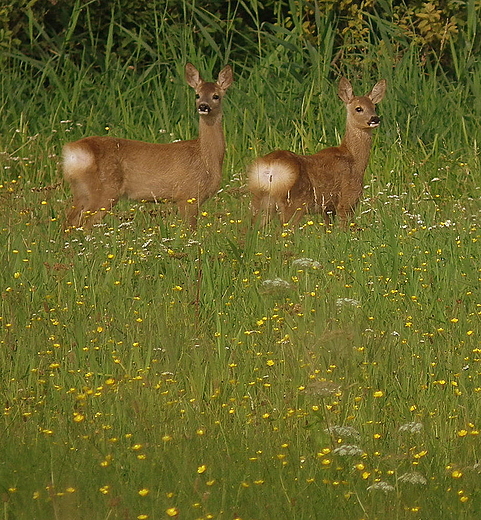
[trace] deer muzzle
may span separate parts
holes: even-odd
[[[198,107],[198,113],[201,115],[206,115],[210,113],[211,109],[210,105],[206,103],[200,103]]]
[[[369,119],[368,124],[368,126],[371,127],[378,127],[381,121],[379,116],[373,116]]]

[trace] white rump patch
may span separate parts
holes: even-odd
[[[66,145],[63,150],[63,161],[64,175],[66,179],[75,177],[77,173],[81,173],[92,166],[94,162],[94,157],[92,153],[84,148],[80,147],[73,147],[69,145]]]
[[[273,196],[279,195],[284,196],[291,188],[295,182],[297,177],[296,173],[290,164],[283,164],[281,161],[267,162],[260,159],[253,164],[248,173],[249,182],[249,186],[252,191],[269,193]]]

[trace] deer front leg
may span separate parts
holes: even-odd
[[[358,203],[359,195],[350,199],[344,200],[340,203],[336,209],[336,214],[339,219],[340,227],[344,230],[348,230],[349,226],[352,221],[355,209]]]
[[[362,184],[357,181],[351,181],[343,186],[338,203],[336,207],[336,214],[338,217],[340,222],[341,228],[346,230],[352,220],[354,212],[362,195]]]
[[[193,199],[189,199],[182,201],[177,201],[177,205],[180,215],[184,221],[190,226],[192,230],[197,230],[197,220],[199,205],[197,201]]]

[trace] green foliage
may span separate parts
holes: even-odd
[[[446,177],[430,181],[437,160],[462,174],[458,161],[438,155],[421,165],[412,182],[391,186],[382,178],[390,166],[407,176],[412,169],[402,161],[409,148],[400,143],[397,156],[378,144],[372,167],[380,176],[371,180],[359,219],[364,231],[327,231],[317,218],[305,221],[299,230],[272,229],[272,237],[247,228],[247,201],[222,195],[209,202],[194,239],[164,207],[150,214],[142,205],[124,205],[91,235],[61,232],[57,218],[64,204],[56,190],[30,191],[24,179],[2,184],[1,239],[4,264],[0,313],[2,428],[9,441],[0,447],[4,512],[12,517],[19,512],[38,518],[161,518],[172,516],[268,519],[273,515],[309,519],[328,507],[330,518],[417,518],[419,513],[431,518],[441,506],[455,517],[471,518],[480,500],[476,454],[479,444],[479,316],[478,279],[479,209],[471,206],[469,193],[450,194]]]
[[[102,17],[93,4],[78,3],[57,33],[36,15],[27,47],[10,47],[0,83],[0,256],[0,397],[1,407],[0,486],[3,518],[82,519],[239,518],[253,520],[320,518],[325,510],[333,520],[438,518],[476,519],[479,511],[480,361],[480,167],[481,69],[475,50],[479,25],[474,1],[467,22],[448,46],[452,63],[426,57],[425,47],[398,36],[392,23],[373,12],[361,19],[370,27],[362,45],[338,55],[342,17],[314,15],[315,33],[294,5],[240,3],[235,17],[256,21],[249,33],[239,21],[225,25],[224,2],[203,9],[186,5],[149,18],[131,20],[113,3]],[[185,229],[170,205],[121,202],[91,234],[62,231],[63,216],[71,194],[61,181],[59,158],[62,144],[86,135],[107,134],[159,142],[194,137],[197,132],[193,93],[183,80],[184,62],[191,61],[211,80],[227,60],[233,64],[236,79],[225,100],[224,121],[227,145],[222,191],[205,204],[196,235]],[[350,76],[356,93],[365,94],[381,76],[388,79],[388,93],[378,108],[383,121],[376,133],[362,202],[351,230],[326,229],[319,215],[306,217],[297,229],[273,227],[261,231],[250,226],[249,198],[245,189],[245,167],[255,156],[279,147],[307,154],[338,142],[345,126],[343,108],[335,93],[339,72]],[[260,16],[271,7],[274,14],[265,24]]]
[[[251,39],[251,30],[242,35],[242,28],[256,25],[250,18],[258,5],[254,1],[248,10],[238,3],[231,9],[231,3],[217,1],[205,2],[201,6],[181,0],[168,0],[134,1],[118,0],[111,2],[72,0],[27,2],[23,0],[16,0],[4,7],[0,18],[3,28],[0,44],[15,53],[20,52],[36,59],[43,59],[54,54],[59,60],[68,57],[78,63],[87,59],[93,66],[108,67],[112,58],[133,66],[162,59],[166,53],[185,40],[188,33],[201,54],[213,46],[226,53],[232,45],[232,39],[236,38],[236,48],[240,54],[243,44]],[[159,36],[168,34],[167,41]]]
[[[453,52],[453,46],[468,46],[470,55],[480,49],[480,37],[472,28],[478,24],[481,6],[479,2],[465,1],[423,2],[418,1],[404,2],[385,1],[377,2],[371,0],[361,3],[349,0],[339,2],[332,0],[322,0],[311,2],[290,2],[290,14],[285,21],[287,28],[298,24],[304,38],[316,44],[323,40],[318,28],[321,22],[326,19],[336,24],[335,46],[336,52],[334,60],[340,70],[361,68],[361,72],[376,66],[378,47],[381,42],[385,52],[389,52],[394,62],[398,60],[413,46],[419,53],[419,65],[442,63],[447,70],[452,70],[457,55]]]
[[[420,64],[442,64],[450,72],[456,69],[459,57],[453,47],[465,50],[464,61],[473,59],[480,48],[479,24],[480,2],[475,0],[446,0],[435,2],[411,1],[407,3],[394,1],[366,2],[324,0],[276,2],[271,0],[261,3],[256,0],[229,2],[215,0],[197,3],[184,0],[115,1],[111,2],[72,0],[53,1],[49,0],[12,0],[0,9],[0,46],[15,54],[19,52],[32,58],[45,60],[49,56],[61,59],[67,55],[78,63],[87,58],[93,66],[109,67],[112,58],[135,67],[157,60],[163,60],[189,36],[200,55],[216,50],[219,59],[247,62],[259,52],[259,31],[269,28],[273,38],[295,31],[305,46],[320,46],[327,37],[332,48],[331,61],[341,70],[361,67],[363,72],[376,65],[379,43],[395,59],[399,59],[413,45],[419,53]],[[168,42],[161,38],[161,34],[168,34]]]

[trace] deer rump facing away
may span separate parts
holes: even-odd
[[[376,113],[375,106],[383,98],[386,87],[385,79],[378,82],[368,95],[360,97],[354,96],[351,84],[344,78],[340,79],[338,95],[345,104],[347,112],[346,131],[340,146],[323,149],[314,155],[306,156],[283,150],[275,151],[254,161],[248,171],[248,186],[252,194],[252,210],[255,218],[262,214],[262,223],[265,224],[277,209],[282,223],[292,222],[296,224],[305,213],[323,213],[325,223],[329,224],[336,213],[344,226],[352,214],[362,194],[364,172],[368,163],[372,139],[372,129],[379,125],[380,120]]]
[[[220,72],[216,83],[204,82],[193,65],[187,63],[185,71],[187,83],[196,90],[196,106],[199,116],[199,137],[193,140],[159,144],[109,137],[88,137],[65,145],[63,152],[63,163],[64,177],[70,184],[73,194],[72,206],[67,215],[67,225],[90,227],[101,220],[105,213],[113,207],[122,195],[135,200],[157,201],[168,199],[176,203],[182,216],[191,226],[195,227],[199,206],[218,191],[221,180],[225,145],[222,124],[222,110],[221,103],[226,91],[233,81],[232,69],[228,65]]]

